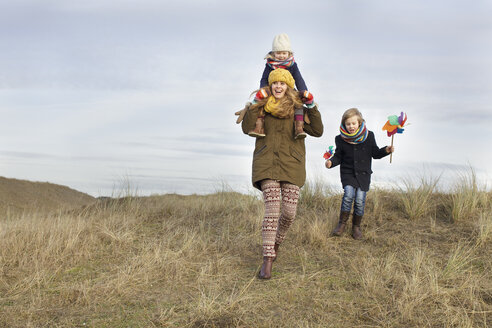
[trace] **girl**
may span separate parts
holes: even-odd
[[[264,121],[265,129],[268,132],[264,138],[256,138],[252,167],[252,181],[254,186],[263,192],[265,211],[262,227],[263,264],[259,274],[259,279],[267,279],[271,277],[272,264],[277,255],[278,249],[295,217],[299,192],[305,181],[306,176],[305,163],[305,139],[295,139],[293,135],[293,125],[295,108],[302,107],[302,103],[297,92],[293,90],[295,82],[289,71],[281,68],[272,71],[268,79],[270,96],[257,102],[246,111],[242,125],[242,130],[246,134],[255,126],[259,111],[265,111]],[[305,125],[305,131],[312,136],[319,137],[323,134],[323,126],[320,113],[316,106],[308,111],[310,123]]]
[[[299,96],[307,109],[314,107],[313,95],[309,92],[300,72],[297,64],[294,59],[292,50],[290,40],[287,34],[283,33],[275,36],[272,45],[272,49],[265,58],[267,61],[260,82],[260,89],[256,94],[252,103],[254,104],[270,96],[268,80],[269,74],[274,70],[280,68],[288,70],[291,74],[295,82],[295,85],[299,91]],[[295,139],[301,139],[307,136],[303,129],[304,127],[304,109],[302,106],[295,109]],[[248,132],[248,135],[255,137],[265,137],[265,133],[263,125],[264,121],[264,112],[260,111],[257,118],[255,128]],[[241,115],[239,111],[235,115]],[[249,104],[245,105],[247,109]]]
[[[372,170],[371,171],[372,158],[377,159],[383,158],[394,151],[394,146],[387,146],[382,148],[378,148],[372,131],[367,130],[364,119],[357,108],[350,108],[343,114],[340,127],[340,135],[335,137],[336,148],[334,156],[325,162],[326,168],[331,168],[340,164],[340,172],[341,180],[344,191],[338,225],[337,225],[332,234],[339,237],[344,231],[352,206],[354,202],[354,210],[352,222],[352,237],[358,240],[362,238],[360,226],[364,212],[365,204],[366,194],[369,189]]]

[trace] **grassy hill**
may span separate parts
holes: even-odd
[[[297,218],[279,252],[271,281],[260,281],[255,276],[262,262],[260,233],[263,210],[262,196],[223,192],[202,196],[169,195],[146,197],[126,197],[101,201],[67,213],[54,213],[50,216],[32,216],[0,221],[0,327],[491,327],[492,322],[492,197],[490,193],[462,184],[463,188],[446,194],[433,191],[433,184],[424,183],[406,190],[371,190],[368,195],[365,219],[363,223],[364,241],[355,241],[348,234],[339,238],[329,238],[330,232],[336,224],[341,197],[318,186],[307,186],[302,189]]]
[[[77,208],[94,202],[96,198],[81,192],[77,191],[65,186],[44,182],[36,182],[0,177],[0,215],[7,215],[7,213],[18,213],[34,211],[39,212],[48,212],[52,210]]]

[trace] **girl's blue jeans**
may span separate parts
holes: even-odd
[[[349,185],[344,186],[344,193],[341,206],[341,212],[350,212],[352,208],[352,202],[354,205],[354,214],[359,216],[363,216],[364,212],[366,196],[366,192],[361,190],[360,188],[355,188]]]

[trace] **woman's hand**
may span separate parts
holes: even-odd
[[[330,160],[326,160],[325,164],[326,168],[330,168],[332,166],[332,162]]]
[[[389,155],[389,153],[393,153],[394,151],[394,146],[386,146],[386,151]]]

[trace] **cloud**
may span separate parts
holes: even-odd
[[[72,181],[88,190],[100,189],[100,184],[129,172],[141,179],[143,190],[163,178],[162,184],[181,191],[195,188],[184,176],[205,185],[217,176],[248,183],[254,139],[244,135],[233,114],[249,99],[250,92],[257,88],[265,62],[263,57],[270,49],[273,35],[283,32],[289,33],[299,67],[320,108],[325,125],[325,134],[321,139],[307,139],[308,174],[322,168],[321,154],[337,134],[341,114],[349,107],[360,107],[381,146],[390,141],[380,129],[388,115],[406,111],[412,124],[396,142],[395,165],[379,162],[375,180],[390,178],[383,172],[403,173],[406,169],[418,172],[420,163],[428,162],[440,168],[449,164],[461,166],[471,162],[478,172],[491,172],[485,164],[492,160],[486,149],[486,139],[473,136],[486,134],[491,117],[492,77],[492,26],[488,14],[492,6],[489,1],[434,1],[425,3],[374,1],[308,1],[305,13],[296,1],[286,1],[282,6],[300,8],[273,15],[260,1],[241,3],[222,1],[109,1],[20,1],[0,4],[0,44],[5,45],[0,53],[0,112],[2,116],[0,157],[22,161],[22,167],[4,164],[4,171],[21,176]]]
[[[61,159],[61,156],[51,154],[41,153],[28,152],[10,151],[4,151],[0,150],[0,155],[5,158],[8,159],[19,159],[40,160],[57,160]]]

